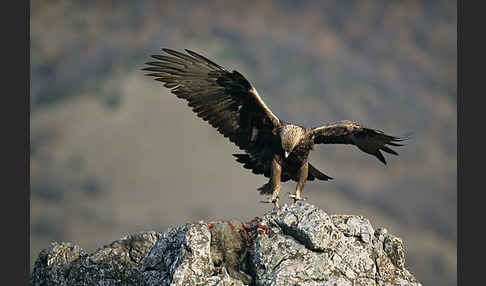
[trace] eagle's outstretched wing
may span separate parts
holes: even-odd
[[[153,55],[152,57],[158,60],[146,63],[149,67],[142,69],[153,73],[146,74],[153,77],[157,80],[163,82],[165,87],[169,88],[177,97],[187,100],[188,104],[197,115],[210,124],[237,146],[251,154],[259,156],[271,141],[268,136],[274,136],[273,130],[280,125],[280,120],[267,106],[254,88],[243,75],[236,71],[230,72],[203,56],[186,49],[187,54],[168,49],[162,49],[169,55]]]
[[[315,128],[312,131],[315,144],[352,144],[357,146],[361,150],[369,154],[376,156],[382,163],[386,164],[386,160],[380,150],[384,151],[391,154],[398,155],[398,153],[388,147],[387,145],[394,146],[403,146],[402,144],[396,143],[409,139],[409,136],[399,137],[390,136],[379,130],[367,128],[355,122],[349,121],[343,121],[334,123]]]

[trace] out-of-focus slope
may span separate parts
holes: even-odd
[[[183,102],[167,92],[161,84],[143,76],[140,67],[162,47],[190,48],[203,54],[229,69],[238,69],[253,83],[274,112],[284,119],[310,126],[350,118],[397,136],[414,130],[414,138],[398,149],[399,157],[387,156],[387,166],[352,146],[317,146],[311,157],[313,164],[336,180],[307,184],[304,193],[315,204],[329,212],[359,214],[374,220],[373,225],[385,225],[407,242],[409,268],[423,284],[456,285],[456,211],[456,151],[457,137],[456,98],[456,3],[451,1],[403,2],[332,1],[310,4],[289,1],[239,2],[213,1],[209,3],[186,1],[168,3],[157,1],[86,1],[80,2],[38,1],[31,4],[31,254],[39,253],[52,240],[68,240],[89,247],[97,247],[101,242],[115,240],[125,231],[158,230],[190,220],[232,217],[242,220],[249,219],[269,207],[258,203],[257,189],[266,179],[251,174],[234,161],[231,154],[238,150],[206,123],[197,118]],[[294,183],[283,185],[282,196],[295,188]]]

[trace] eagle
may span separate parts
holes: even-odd
[[[361,151],[373,155],[386,165],[386,161],[381,151],[395,155],[399,154],[388,146],[404,146],[400,142],[406,140],[407,136],[397,137],[386,134],[382,131],[366,127],[354,121],[345,120],[313,128],[308,128],[285,121],[276,116],[263,100],[255,88],[242,74],[235,70],[231,72],[205,57],[193,51],[185,49],[185,53],[163,47],[164,54],[150,56],[157,61],[146,62],[147,67],[141,69],[150,72],[145,74],[154,77],[179,98],[184,99],[196,114],[215,128],[244,152],[234,154],[236,161],[257,175],[263,175],[270,180],[257,190],[262,194],[272,196],[260,202],[271,203],[278,207],[279,194],[281,183],[291,180],[297,182],[295,193],[288,196],[295,202],[303,200],[302,191],[306,181],[320,180],[325,181],[334,179],[320,171],[310,163],[308,157],[315,144],[351,144],[357,146]]]

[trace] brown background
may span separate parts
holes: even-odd
[[[352,146],[317,146],[311,157],[312,164],[336,179],[329,182],[308,182],[304,191],[310,202],[333,214],[357,214],[369,218],[375,227],[384,226],[405,240],[407,255],[406,265],[424,285],[456,285],[457,200],[456,169],[457,124],[456,109],[457,18],[455,1],[337,1],[328,1],[175,1],[31,1],[31,265],[39,252],[54,240],[73,241],[89,251],[131,232],[147,230],[165,231],[167,227],[191,220],[250,219],[264,213],[271,206],[257,203],[261,198],[255,190],[267,180],[242,168],[230,155],[238,149],[208,124],[197,118],[185,104],[140,70],[151,54],[159,53],[161,47],[188,48],[203,54],[231,70],[237,69],[252,82],[275,113],[283,119],[309,127],[344,119],[356,120],[395,135],[413,131],[414,138],[398,149],[399,157],[387,156],[388,166]],[[281,191],[284,196],[295,188],[295,183],[286,183]]]

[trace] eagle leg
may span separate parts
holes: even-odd
[[[307,179],[308,175],[308,161],[307,161],[300,167],[298,177],[298,181],[295,194],[289,194],[289,198],[293,199],[294,200],[294,204],[298,201],[303,201],[307,198],[302,198],[301,196],[302,190]]]
[[[262,189],[261,193],[267,193],[262,190],[271,186],[272,198],[265,201],[260,201],[263,203],[273,203],[275,207],[279,207],[278,202],[279,197],[278,195],[280,190],[281,180],[281,176],[282,168],[278,161],[278,157],[274,157],[272,161],[271,166],[271,178],[269,182],[260,189]]]

